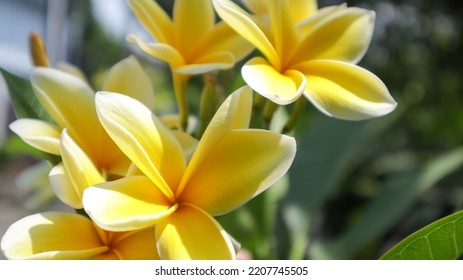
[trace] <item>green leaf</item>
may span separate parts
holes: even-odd
[[[382,260],[451,260],[458,259],[463,253],[463,211],[458,212],[436,221],[415,232],[403,240],[381,257]]]
[[[414,201],[424,192],[433,186],[441,179],[457,169],[463,164],[463,148],[459,148],[443,155],[431,161],[422,168],[418,170],[412,171],[399,177],[392,178],[381,187],[381,191],[369,204],[363,211],[364,215],[359,219],[355,225],[348,229],[337,239],[319,242],[313,245],[311,249],[311,256],[316,259],[347,259],[351,258],[368,244],[378,238],[394,225],[402,216],[412,206]]]
[[[5,70],[0,68],[0,72],[3,76],[6,82],[13,107],[14,111],[17,118],[30,118],[39,119],[47,121],[51,121],[51,118],[40,103],[36,97],[29,81],[10,73]]]

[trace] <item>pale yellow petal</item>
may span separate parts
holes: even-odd
[[[21,138],[25,142],[35,148],[42,151],[52,154],[59,155],[60,151],[59,141],[61,130],[60,128],[56,126],[40,120],[32,119],[19,119],[12,122],[8,127]]]
[[[151,56],[167,63],[173,68],[186,64],[181,54],[174,48],[170,45],[162,43],[148,43],[143,40],[138,36],[131,33],[127,38],[128,41],[137,45],[142,51]]]
[[[83,82],[88,83],[87,77],[86,76],[81,69],[69,63],[62,61],[56,63],[55,68],[59,70],[63,71],[72,75],[82,80]]]
[[[157,244],[159,255],[163,260],[207,260],[234,259],[236,254],[231,241],[227,234],[213,217],[202,210],[192,205],[182,204],[175,212],[165,219],[161,220],[155,227]]]
[[[363,57],[371,41],[374,27],[375,12],[358,8],[347,8],[345,9],[337,9],[324,18],[323,22],[319,24],[309,32],[300,44],[298,49],[291,59],[292,64],[298,63],[312,59],[330,59],[356,63]]]
[[[172,206],[163,193],[145,176],[133,176],[101,184],[87,188],[84,192],[83,202],[85,210],[96,224],[101,228],[110,231],[125,231],[136,230],[152,226],[160,219],[175,211],[176,205]]]
[[[69,135],[66,129],[64,129],[61,136],[61,151],[62,161],[65,172],[73,186],[78,196],[82,199],[83,192],[87,187],[104,182],[105,179],[89,157]]]
[[[115,64],[110,70],[103,86],[103,90],[106,91],[121,93],[129,96],[138,100],[144,104],[150,109],[154,109],[154,97],[152,83],[150,79],[138,61],[134,56],[130,56]]]
[[[309,17],[315,14],[316,14],[318,8],[317,1],[315,0],[293,0],[289,1],[285,1],[289,3],[290,13],[293,24],[296,24]]]
[[[196,48],[196,46],[214,25],[215,17],[213,8],[210,0],[197,0],[193,1],[189,0],[177,0],[174,2],[173,13],[173,18],[175,38],[176,42],[175,47],[184,57],[188,64],[194,59],[193,52]]]
[[[314,106],[327,115],[342,119],[353,120],[361,120],[381,116],[389,113],[395,109],[397,104],[382,81],[376,76],[370,72],[362,68],[355,65],[337,61],[323,60],[316,60],[299,65],[298,69],[306,75],[307,81],[307,87],[304,93]]]
[[[64,203],[70,206],[75,209],[79,209],[83,208],[82,201],[82,196],[78,194],[74,185],[70,180],[69,176],[66,172],[62,163],[60,163],[52,168],[49,174],[49,178],[52,189],[53,188],[54,192],[59,199]]]
[[[329,20],[330,16],[332,16],[332,13],[336,12],[337,10],[346,9],[348,5],[344,4],[332,6],[327,6],[320,9],[314,14],[307,18],[301,21],[297,24],[297,28],[298,32],[302,35],[302,37],[316,29],[319,24],[324,24],[325,20]]]
[[[201,41],[198,45],[195,51],[196,56],[202,57],[206,54],[217,53],[217,52],[226,51],[231,53],[234,57],[235,61],[239,61],[249,54],[250,52],[254,50],[254,46],[245,39],[239,34],[235,31],[227,24],[225,22],[221,21],[214,26],[206,35]]]
[[[173,130],[172,132],[173,134],[179,142],[182,147],[187,162],[190,160],[198,144],[198,140],[187,133],[184,132],[180,130]]]
[[[185,184],[194,173],[196,169],[200,166],[202,161],[207,157],[211,150],[221,138],[231,130],[235,129],[248,128],[250,120],[252,107],[252,90],[248,87],[245,86],[237,90],[230,95],[219,108],[206,129],[195,151],[182,179],[181,186],[177,189],[177,193],[180,193]]]
[[[101,123],[114,141],[119,147],[136,165],[143,173],[151,179],[156,186],[158,186],[165,195],[172,198],[174,189],[178,185],[186,165],[182,148],[174,136],[148,108],[138,101],[127,96],[119,94],[106,92],[98,92],[96,98],[97,108]]]
[[[252,16],[230,0],[213,0],[214,8],[222,19],[224,21],[238,33],[246,39],[259,50],[263,53],[273,66],[278,68],[281,67],[281,61],[275,49],[263,31],[259,27],[257,23],[253,21]]]
[[[306,81],[303,75],[297,71],[291,70],[281,73],[274,68],[264,59],[260,57],[255,57],[246,63],[241,70],[243,78],[250,87],[258,93],[267,98],[280,105],[285,105],[293,102],[300,97],[305,87]]]
[[[230,52],[222,51],[224,52],[220,52],[208,54],[202,57],[198,57],[198,59],[186,65],[175,68],[175,72],[181,74],[192,75],[203,74],[211,71],[228,69],[233,67],[235,63],[235,60],[233,56]]]
[[[111,233],[113,236],[113,241],[111,245],[111,249],[116,252],[124,260],[159,260],[160,258],[158,254],[156,245],[155,232],[154,228],[149,228],[141,230],[117,233],[115,232]]]
[[[86,259],[98,254],[105,252],[109,249],[102,244],[98,234],[92,222],[84,216],[72,213],[56,212],[46,212],[25,217],[11,225],[3,237],[1,243],[1,249],[5,256],[10,259]]]
[[[151,0],[128,0],[129,4],[131,8],[135,15],[141,23],[147,30],[156,40],[157,42],[162,43],[172,44],[174,42],[173,38],[173,34],[174,30],[172,22],[170,18],[167,14],[155,1]]]
[[[246,129],[229,132],[217,143],[191,177],[184,189],[179,201],[196,205],[212,215],[219,215],[224,214],[240,206],[269,187],[285,174],[291,165],[296,151],[296,144],[294,138],[265,130],[255,130]]]

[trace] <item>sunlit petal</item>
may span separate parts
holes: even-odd
[[[124,59],[113,66],[110,70],[103,86],[103,90],[106,91],[115,92],[127,95],[138,100],[144,104],[149,108],[154,108],[154,97],[152,83],[140,64],[134,56],[129,56],[128,58]]]
[[[185,63],[183,58],[181,54],[176,49],[171,46],[167,44],[161,43],[148,43],[143,40],[137,35],[132,34],[127,37],[127,39],[129,42],[137,44],[139,48],[147,54],[158,59],[163,61],[167,63],[174,68]]]
[[[103,131],[96,114],[94,103],[94,94],[91,88],[81,80],[70,74],[50,68],[39,68],[32,69],[31,79],[32,85],[38,99],[55,121],[63,128],[67,128],[72,136],[81,144],[98,137]],[[89,146],[85,148],[91,149]]]
[[[206,73],[215,70],[219,70],[228,69],[234,66],[235,60],[233,56],[230,52],[222,51],[224,52],[220,52],[204,55],[206,56],[201,57],[189,64],[175,68],[176,73],[184,74],[193,75]]]
[[[63,165],[67,176],[74,187],[75,191],[81,199],[83,195],[83,192],[87,187],[104,182],[105,180],[90,158],[69,135],[66,129],[64,129],[61,138],[61,153]]]
[[[297,24],[297,29],[304,38],[306,34],[307,34],[311,32],[315,29],[316,29],[319,24],[324,24],[327,19],[329,22],[329,17],[333,15],[331,14],[337,11],[335,10],[342,9],[346,9],[348,5],[344,4],[332,6],[327,6],[320,9],[314,14],[307,18],[301,21]]]
[[[141,23],[156,40],[160,43],[173,43],[173,32],[174,28],[171,20],[167,13],[153,0],[128,0],[129,4],[132,10],[138,19]]]
[[[60,212],[46,212],[25,217],[11,225],[3,237],[1,243],[1,249],[5,256],[10,259],[85,259],[109,250],[103,245],[93,224],[89,219],[77,214]]]
[[[114,141],[127,156],[136,164],[138,168],[156,184],[166,196],[173,197],[173,190],[170,188],[177,186],[185,168],[186,164],[182,148],[174,136],[148,108],[138,101],[127,96],[119,94],[106,92],[98,92],[96,96],[96,101],[98,113],[101,123]]]
[[[222,51],[227,51],[231,53],[234,57],[236,61],[240,61],[253,50],[254,50],[254,46],[233,30],[229,25],[222,21],[218,23],[209,31],[196,48],[195,52],[200,58],[206,54],[216,53]]]
[[[227,133],[214,147],[188,182],[179,200],[191,203],[214,215],[218,215],[226,213],[245,203],[253,197],[269,187],[285,174],[289,168],[294,158],[296,150],[296,144],[294,138],[265,130],[238,130]]]
[[[196,46],[195,46],[209,30],[213,27],[215,19],[213,7],[210,0],[197,0],[193,1],[189,0],[177,0],[174,2],[173,15],[174,29],[176,42],[175,46],[185,57],[189,64],[192,53]]]
[[[69,177],[66,173],[64,167],[62,163],[54,166],[49,173],[49,177],[50,183],[56,195],[61,201],[70,206],[76,209],[80,209],[83,208],[82,201],[82,195],[77,192],[75,187],[73,183],[71,182]]]
[[[376,76],[370,72],[362,68],[355,65],[337,61],[321,60],[315,60],[299,65],[298,69],[306,75],[307,79],[307,88],[304,93],[309,100],[322,112],[329,116],[350,120],[361,120],[384,115],[392,111],[396,108],[397,104],[382,81]]]
[[[250,87],[260,94],[278,104],[285,105],[293,102],[301,95],[305,87],[306,82],[304,76],[297,71],[291,70],[287,71],[283,74],[279,72],[274,68],[264,59],[260,57],[255,57],[246,63],[241,69],[243,78]]]
[[[143,230],[126,232],[116,233],[117,232],[112,233],[114,241],[112,242],[111,247],[112,251],[116,251],[121,258],[125,260],[160,260],[157,250],[155,236],[155,232],[154,228],[148,228]]]
[[[238,33],[246,39],[265,55],[272,65],[279,68],[281,63],[276,51],[265,34],[252,19],[252,17],[245,11],[237,5],[228,0],[213,0],[213,2],[215,9],[221,18],[228,24]]]
[[[145,176],[134,176],[100,184],[87,188],[84,192],[83,203],[86,211],[97,225],[103,229],[111,231],[127,231],[140,229],[154,225],[160,219],[169,214],[176,209],[176,205],[172,206],[164,194]]]
[[[316,0],[293,0],[289,1],[285,1],[289,3],[290,13],[293,24],[296,24],[305,19],[313,15],[317,12],[317,8],[318,8]]]
[[[248,87],[245,86],[235,91],[223,102],[210,122],[200,141],[184,175],[182,179],[181,185],[177,192],[180,193],[190,177],[201,164],[205,158],[220,139],[231,130],[235,129],[248,128],[251,116],[252,102],[252,90]]]
[[[221,227],[211,216],[202,210],[191,205],[182,204],[175,212],[165,219],[161,220],[155,227],[158,251],[161,259],[172,260],[193,260],[235,259],[235,253],[232,243],[225,231]]]
[[[45,152],[58,155],[60,154],[60,150],[59,141],[61,130],[60,128],[56,126],[40,120],[32,119],[19,119],[12,122],[9,126],[9,128],[20,137],[25,142],[33,147]]]
[[[373,11],[357,8],[347,8],[345,9],[337,9],[324,18],[324,20],[309,32],[299,46],[297,51],[291,60],[296,63],[311,59],[330,59],[356,63],[361,59],[367,50],[371,40],[374,26],[375,14]]]

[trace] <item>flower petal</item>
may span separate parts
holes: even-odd
[[[114,141],[119,147],[136,165],[141,171],[153,181],[167,197],[173,198],[173,190],[178,184],[185,169],[186,164],[182,148],[176,139],[157,117],[153,115],[149,109],[138,101],[127,96],[119,94],[106,92],[98,92],[96,98],[97,108],[101,123]]]
[[[389,113],[395,109],[397,104],[382,81],[376,76],[370,72],[362,68],[355,65],[337,61],[323,60],[315,60],[297,66],[299,70],[306,75],[307,81],[307,87],[304,93],[314,106],[326,115],[348,120],[361,120],[381,116]]]
[[[234,57],[235,61],[239,61],[249,54],[253,49],[254,51],[254,46],[251,44],[241,36],[227,24],[225,22],[221,21],[214,26],[206,35],[198,45],[195,51],[198,57],[202,57],[206,54],[214,53],[223,51],[227,51],[231,53]]]
[[[62,163],[60,163],[52,168],[49,174],[50,183],[56,195],[61,201],[75,209],[79,209],[83,208],[82,201],[82,195],[78,194],[73,184],[67,174]]]
[[[43,68],[39,67],[32,70],[31,80],[34,91],[38,99],[55,121],[63,128],[67,128],[72,136],[82,145],[82,143],[88,143],[89,139],[94,139],[104,132],[98,121],[94,104],[94,94],[91,88],[81,80],[70,74],[50,68]],[[87,148],[91,150],[90,145]]]
[[[172,206],[163,193],[145,176],[133,176],[124,178],[90,187],[84,191],[83,204],[86,211],[92,219],[100,228],[111,231],[127,231],[140,229],[152,226],[160,219],[175,211],[176,205]]]
[[[188,65],[194,59],[193,52],[196,48],[197,41],[199,43],[207,33],[214,25],[215,17],[213,8],[211,4],[210,0],[197,0],[193,1],[189,0],[177,0],[174,2],[173,13],[174,32],[176,44],[174,46],[184,57]]]
[[[208,154],[218,141],[231,130],[235,129],[248,128],[250,120],[252,107],[252,90],[248,87],[245,86],[237,90],[230,95],[219,108],[210,122],[203,135],[183,176],[180,187],[177,190],[177,195],[181,192],[186,183]]]
[[[299,63],[307,60],[316,59],[327,59],[338,60],[347,62],[356,63],[363,57],[369,46],[372,37],[374,26],[375,12],[359,8],[339,8],[330,13],[321,23],[316,25],[306,36],[300,44],[297,50],[291,60],[291,64]]]
[[[155,228],[158,251],[161,259],[172,260],[204,260],[231,259],[235,259],[235,252],[231,241],[226,233],[214,218],[202,210],[192,205],[182,204],[177,210],[168,217],[159,222]]]
[[[159,260],[160,258],[158,254],[156,245],[155,232],[154,228],[148,228],[141,230],[137,231],[123,232],[112,232],[113,238],[114,240],[111,245],[112,251],[117,251],[121,258],[125,260]]]
[[[103,90],[120,93],[127,95],[138,100],[144,104],[150,109],[154,109],[154,97],[152,83],[150,79],[140,64],[134,56],[129,56],[129,57],[119,62],[110,69],[103,86]]]
[[[289,70],[284,73],[280,73],[261,57],[255,57],[247,62],[241,69],[243,78],[250,87],[260,94],[276,103],[280,105],[285,105],[293,102],[300,97],[305,87],[306,81],[303,75],[297,71]]]
[[[215,70],[221,70],[228,69],[234,66],[235,60],[233,56],[230,52],[223,51],[218,53],[207,54],[206,56],[200,57],[197,60],[193,61],[189,64],[175,68],[176,73],[192,75],[203,74]]]
[[[316,14],[318,8],[317,1],[315,0],[292,0],[289,5],[291,18],[293,22],[293,24],[296,24],[315,14]],[[288,2],[290,1],[285,1]]]
[[[72,213],[58,212],[46,212],[25,217],[11,225],[3,237],[1,243],[1,249],[5,256],[10,259],[85,259],[104,252],[109,249],[102,244],[98,234],[92,222],[84,216]]]
[[[83,192],[87,187],[104,182],[105,180],[100,172],[89,157],[69,135],[66,129],[64,129],[61,138],[61,151],[62,161],[65,172],[74,188],[75,191],[81,199],[83,195]]]
[[[40,120],[32,119],[19,119],[12,122],[9,126],[9,128],[20,137],[25,142],[33,147],[45,152],[53,154],[58,155],[60,154],[60,150],[59,141],[61,130],[60,128],[56,126]]]
[[[213,0],[214,8],[222,19],[224,21],[238,33],[247,40],[259,50],[260,50],[273,66],[279,68],[281,63],[277,53],[275,49],[263,31],[259,28],[257,23],[253,21],[251,15],[235,4],[231,1],[227,0]]]
[[[228,132],[212,149],[188,181],[178,201],[196,205],[212,215],[224,214],[238,207],[269,187],[286,173],[293,161],[296,150],[295,138],[264,130],[258,130],[242,129]]]
[[[128,0],[129,4],[132,10],[138,19],[141,23],[154,38],[160,43],[164,43],[171,44],[174,42],[173,37],[173,30],[174,32],[173,24],[170,18],[166,12],[154,1],[150,0]]]
[[[167,44],[161,43],[148,43],[143,40],[138,36],[131,33],[127,38],[128,42],[134,43],[144,52],[149,55],[165,62],[169,64],[173,68],[180,66],[185,64],[184,60],[181,54],[176,49],[171,46]]]

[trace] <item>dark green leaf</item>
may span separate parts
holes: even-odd
[[[463,211],[460,211],[432,223],[412,234],[403,240],[381,257],[384,260],[398,259],[413,260],[451,260],[458,259],[463,253]]]

